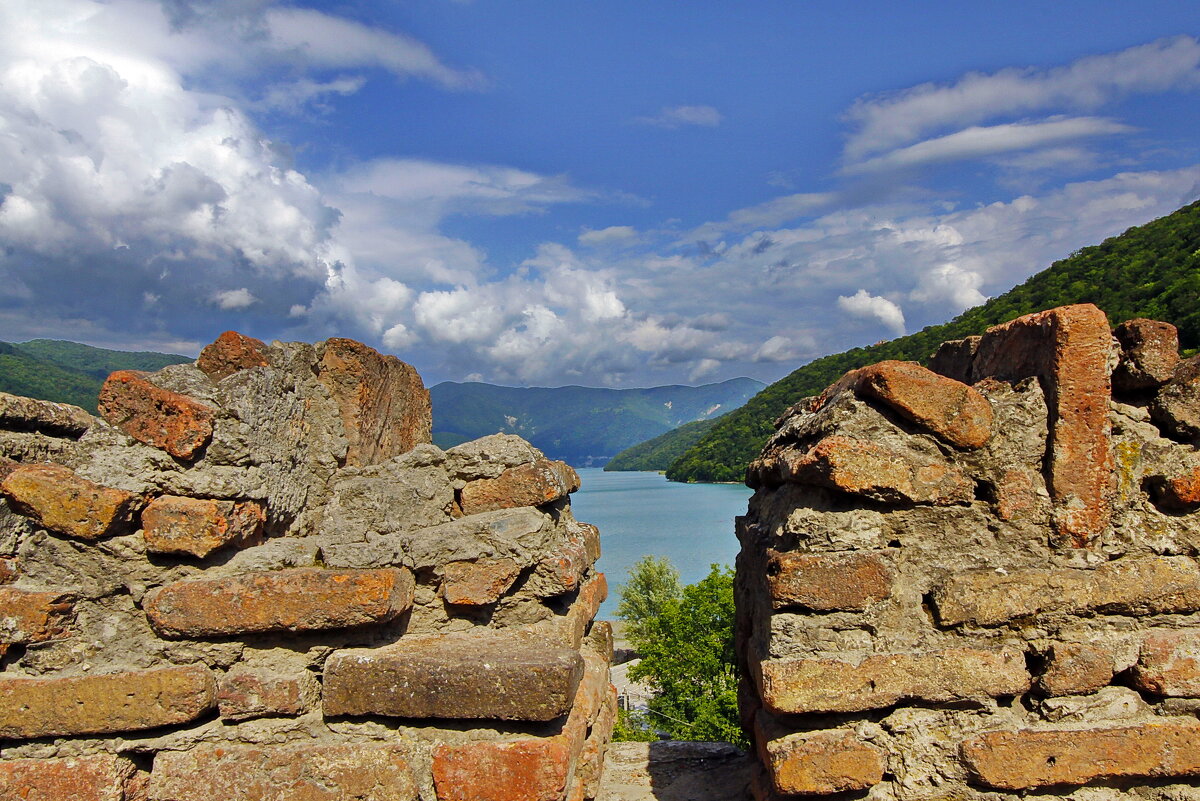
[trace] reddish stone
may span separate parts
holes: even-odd
[[[1112,333],[1121,345],[1120,361],[1112,376],[1113,388],[1118,391],[1133,392],[1157,388],[1171,379],[1175,368],[1179,361],[1179,341],[1177,328],[1169,323],[1139,318],[1120,324]]]
[[[0,642],[8,645],[47,641],[65,636],[72,619],[73,605],[69,596],[62,593],[29,591],[8,586],[0,586]]]
[[[906,419],[929,431],[950,444],[969,449],[980,447],[992,437],[993,413],[989,401],[975,389],[963,383],[940,375],[913,362],[885,361],[858,370],[855,382],[856,390],[860,395],[879,401]]]
[[[817,611],[861,611],[890,595],[893,579],[892,571],[878,555],[854,553],[846,554],[782,553],[768,549],[767,556],[766,579],[772,605],[775,609],[797,606]]]
[[[796,733],[770,739],[760,727],[757,738],[760,760],[766,765],[776,792],[789,795],[820,795],[865,790],[882,781],[884,766],[883,754],[878,748],[858,740],[851,731],[837,730]]]
[[[1092,693],[1108,685],[1114,674],[1113,656],[1109,650],[1088,645],[1073,643],[1055,643],[1051,648],[1046,668],[1039,679],[1039,686],[1048,696],[1059,696]]]
[[[578,649],[584,636],[599,610],[600,606],[608,597],[608,587],[605,574],[598,573],[581,587],[566,616],[565,625],[560,631],[565,644],[572,648]]]
[[[967,648],[955,648],[924,653],[876,654],[856,663],[835,659],[797,658],[775,659],[751,663],[757,670],[756,678],[764,707],[774,713],[855,712],[892,706],[907,699],[939,704],[959,700],[1019,695],[1029,689],[1030,681],[1022,653],[1010,650],[996,651]]]
[[[1133,671],[1133,683],[1138,689],[1161,696],[1182,697],[1200,697],[1200,632],[1193,630],[1155,632],[1146,637],[1142,645],[1139,659]]]
[[[115,755],[103,754],[89,756],[54,759],[21,759],[0,762],[0,799],[10,801],[127,801],[126,785],[134,772],[133,764]]]
[[[0,489],[17,511],[32,518],[46,529],[74,538],[90,541],[115,533],[129,525],[135,496],[125,491],[96,484],[81,478],[68,468],[51,464],[32,464],[16,467],[0,484]]]
[[[0,585],[8,584],[16,580],[19,574],[18,569],[18,564],[16,558],[0,558]]]
[[[453,562],[446,564],[443,570],[442,593],[446,602],[455,605],[469,605],[478,606],[494,604],[511,587],[520,572],[520,565],[514,560],[506,558]]]
[[[181,581],[153,590],[145,596],[143,607],[154,629],[160,634],[183,637],[207,637],[283,631],[312,631],[345,628],[391,620],[411,607],[416,583],[408,569],[332,570],[313,568],[295,568],[276,571],[253,573],[232,577]]]
[[[404,746],[378,743],[351,743],[332,745],[213,746],[201,745],[187,751],[160,751],[155,757],[149,788],[149,801],[417,801],[418,790]]]
[[[578,781],[582,783],[582,797],[590,799],[598,796],[604,766],[604,759],[613,731],[617,715],[618,699],[616,688],[609,683],[605,688],[602,706],[583,744],[575,774]]]
[[[246,547],[260,543],[265,515],[261,504],[252,501],[246,502],[223,501],[174,496],[162,496],[151,502],[142,512],[143,535],[149,552],[164,554],[185,554],[201,558],[224,546]]]
[[[211,671],[201,666],[187,666],[98,675],[52,678],[6,678],[0,675],[0,738],[19,739],[82,734],[105,734],[149,729],[190,722],[214,707],[216,686]]]
[[[1110,385],[1109,362],[1112,350],[1112,339],[1105,314],[1092,304],[1080,304],[1027,315],[988,330],[981,339],[972,364],[973,381],[990,378],[1012,381],[1035,376],[1041,381],[1050,409],[1050,492],[1054,505],[1054,525],[1063,545],[1082,548],[1094,542],[1109,526],[1111,515],[1111,490],[1113,463],[1109,417]]]
[[[345,464],[362,466],[379,463],[410,450],[417,445],[431,442],[432,417],[429,394],[416,370],[393,356],[385,356],[367,346],[350,339],[331,338],[323,344],[318,376],[338,405],[349,446]]]
[[[1168,477],[1159,477],[1154,486],[1155,501],[1166,510],[1183,512],[1190,511],[1200,506],[1200,464],[1195,464],[1188,467],[1181,473]]]
[[[566,737],[560,735],[538,739],[531,738],[508,741],[479,741],[456,745],[439,745],[433,749],[433,778],[438,801],[559,801],[565,796],[574,754]]]
[[[493,510],[526,506],[539,506],[556,501],[577,490],[581,484],[578,475],[567,463],[559,461],[539,460],[507,469],[494,479],[480,479],[468,483],[461,492],[461,504],[464,514],[469,515]]]
[[[580,540],[568,539],[556,552],[540,560],[534,574],[535,578],[539,580],[537,594],[541,597],[556,597],[576,590],[583,575],[591,565],[585,544]]]
[[[1006,470],[996,487],[996,515],[1006,522],[1025,520],[1035,516],[1044,502],[1038,492],[1034,478],[1027,468],[1017,467]]]
[[[1127,777],[1144,778],[1182,778],[1200,775],[1200,725],[1145,724],[1130,727],[1071,730],[1046,730],[994,731],[964,742],[960,748],[963,761],[977,783],[997,789],[1020,790],[1059,785],[1082,785],[1095,781]]]
[[[189,460],[211,439],[216,410],[187,396],[158,387],[146,380],[144,372],[126,370],[112,373],[101,388],[99,410],[104,419],[139,441],[163,450],[177,458]]]
[[[268,365],[266,344],[257,339],[243,335],[235,331],[226,331],[202,350],[196,364],[213,382],[219,381],[241,370]]]
[[[257,670],[241,667],[233,669],[222,677],[218,685],[217,702],[221,717],[233,720],[242,720],[266,716],[293,716],[303,714],[314,708],[319,691],[319,683],[313,674],[307,671],[282,676],[268,670]]]

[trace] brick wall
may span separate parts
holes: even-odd
[[[846,792],[882,799],[993,799],[1035,793],[1044,797],[1111,798],[1130,792],[1145,798],[1180,799],[1200,796],[1200,506],[1200,357],[1180,362],[1174,327],[1143,319],[1110,330],[1101,310],[1082,304],[1030,315],[940,349],[927,368],[893,361],[852,372],[818,397],[801,400],[778,421],[777,431],[748,472],[756,494],[736,527],[743,546],[738,560],[739,650],[747,674],[740,706],[759,761],[753,790],[760,800]]]
[[[592,620],[608,589],[592,565],[599,556],[598,531],[571,516],[569,494],[579,487],[577,474],[515,437],[495,435],[444,452],[430,444],[429,395],[412,367],[350,340],[270,345],[230,332],[205,349],[197,362],[152,373],[116,372],[104,386],[99,420],[73,407],[0,394],[0,798],[28,801],[468,801],[593,799],[616,710],[609,679],[611,631]]]

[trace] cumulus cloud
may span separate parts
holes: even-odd
[[[656,115],[639,117],[634,120],[640,124],[669,129],[674,129],[685,126],[712,127],[718,126],[723,118],[719,111],[714,107],[706,105],[682,105],[678,106],[663,107]]]
[[[871,295],[866,289],[860,289],[852,296],[838,296],[837,301],[838,308],[855,317],[873,319],[877,321],[894,334],[898,336],[903,334],[905,325],[903,312],[897,304],[883,297]]]
[[[597,230],[586,229],[577,237],[580,244],[591,246],[602,246],[614,244],[628,243],[638,238],[637,230],[630,226],[612,226]]]
[[[213,295],[213,302],[222,309],[227,310],[236,310],[246,308],[259,301],[248,289],[244,288],[239,289],[222,291],[218,292]]]

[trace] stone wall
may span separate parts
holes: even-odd
[[[444,452],[430,444],[429,396],[413,368],[347,339],[270,345],[230,332],[205,349],[197,362],[152,373],[116,372],[101,395],[101,420],[73,407],[0,394],[0,799],[31,801],[488,801],[594,798],[616,707],[609,679],[611,630],[592,619],[608,590],[592,566],[600,554],[597,529],[572,518],[568,495],[579,487],[577,474],[515,437],[495,435]]]
[[[1180,362],[1175,329],[1163,323],[1136,319],[1111,332],[1101,310],[1082,304],[1026,316],[972,339],[944,344],[926,369],[912,363],[887,362],[852,372],[818,397],[803,400],[786,413],[748,476],[757,493],[737,527],[742,546],[738,562],[739,650],[746,672],[741,707],[759,762],[754,788],[759,800],[836,792],[899,799],[1008,798],[1033,792],[1044,798],[1200,798],[1200,456],[1200,356]]]

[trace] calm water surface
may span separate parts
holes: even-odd
[[[628,569],[643,555],[667,556],[680,572],[683,583],[693,583],[706,576],[712,563],[733,565],[738,548],[733,519],[745,513],[751,492],[746,486],[737,485],[687,484],[668,482],[661,474],[650,472],[604,472],[598,468],[578,469],[582,482],[582,488],[571,497],[572,509],[576,519],[599,526],[603,552],[598,568],[607,574],[611,596],[600,609],[599,618],[613,618],[618,600],[618,587],[627,581]]]

